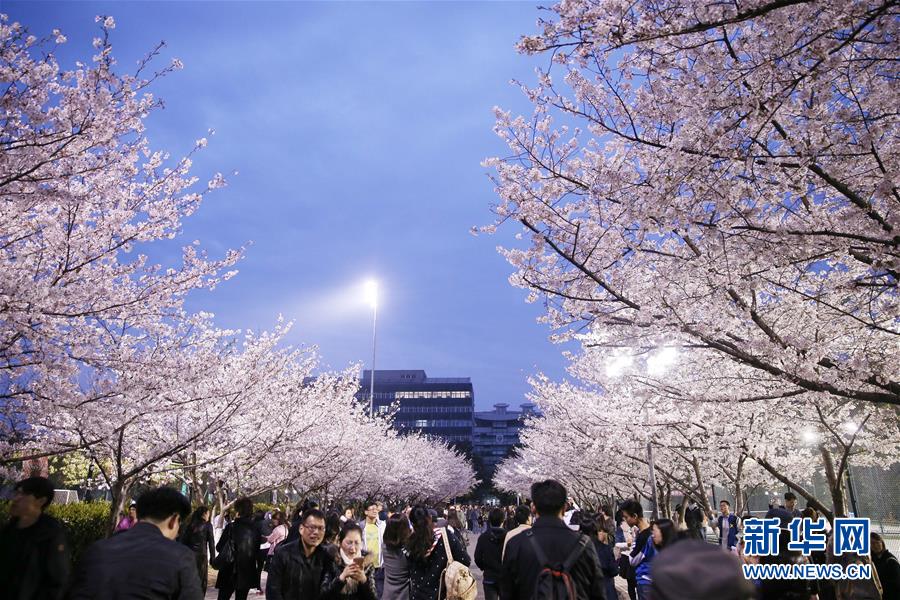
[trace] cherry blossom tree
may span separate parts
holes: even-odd
[[[180,61],[148,74],[162,46],[151,51],[132,76],[116,74],[110,36],[116,22],[101,15],[93,60],[70,71],[61,70],[52,52],[66,37],[59,31],[42,41],[0,15],[0,65],[4,80],[0,185],[4,200],[0,213],[0,466],[47,456],[85,458],[112,492],[110,528],[135,484],[175,478],[190,484],[198,498],[216,492],[220,511],[235,497],[288,488],[307,494],[331,490],[355,499],[374,494],[442,499],[467,492],[475,482],[471,464],[445,444],[416,435],[399,436],[385,419],[367,417],[354,397],[359,385],[357,369],[321,374],[315,347],[287,348],[282,342],[290,326],[280,321],[271,332],[257,333],[217,329],[210,314],[185,312],[184,299],[193,289],[211,289],[235,273],[228,270],[242,254],[231,250],[221,259],[209,260],[194,242],[184,247],[178,266],[155,265],[136,249],[178,237],[183,220],[197,209],[206,193],[226,183],[218,173],[203,187],[191,173],[191,157],[208,143],[201,137],[188,156],[174,161],[167,153],[152,150],[144,133],[144,120],[159,104],[148,91],[153,81],[181,67]]]
[[[0,120],[0,191],[4,199],[0,215],[0,402],[13,403],[34,392],[38,381],[49,399],[60,399],[73,393],[80,372],[102,358],[116,330],[142,331],[152,329],[159,320],[179,320],[185,295],[196,288],[211,288],[234,273],[227,270],[240,257],[240,251],[228,251],[223,259],[209,260],[195,242],[184,247],[180,264],[168,267],[154,264],[137,248],[178,236],[182,220],[196,210],[207,192],[225,184],[219,173],[202,187],[191,173],[192,155],[206,145],[206,138],[199,139],[190,155],[174,161],[167,152],[152,150],[144,133],[144,120],[159,104],[147,86],[181,66],[178,61],[149,74],[161,45],[149,53],[133,75],[117,75],[109,36],[116,23],[111,17],[98,17],[101,35],[94,40],[95,54],[90,64],[77,63],[75,70],[62,70],[54,57],[55,47],[67,41],[61,31],[39,40],[20,25],[0,15],[0,68],[6,83],[0,101],[4,116]]]
[[[520,223],[525,246],[503,250],[516,271],[511,280],[548,302],[547,320],[564,339],[579,331],[590,334],[589,345],[645,352],[675,342],[708,375],[726,360],[738,366],[739,386],[681,387],[666,381],[668,392],[686,398],[761,400],[822,393],[850,401],[899,404],[897,275],[900,270],[897,117],[893,71],[898,24],[893,3],[876,0],[718,3],[701,0],[630,2],[573,0],[554,5],[539,34],[522,38],[519,50],[549,59],[534,86],[521,85],[535,109],[530,117],[497,110],[497,132],[511,148],[508,157],[490,159],[499,200],[492,230],[510,220]]]
[[[711,515],[707,491],[712,483],[730,491],[740,512],[753,491],[787,486],[828,517],[846,515],[844,481],[850,459],[857,466],[887,467],[896,462],[900,452],[894,406],[842,400],[828,394],[808,394],[791,398],[738,402],[686,399],[645,384],[648,370],[660,378],[660,360],[668,356],[671,361],[667,377],[682,387],[709,385],[691,369],[693,359],[689,354],[685,365],[663,348],[646,359],[591,346],[573,357],[569,372],[579,383],[554,383],[543,377],[534,378],[529,399],[540,407],[543,417],[532,421],[522,436],[523,448],[502,465],[494,482],[504,489],[524,494],[536,477],[555,477],[565,482],[578,500],[591,506],[613,498],[636,496],[652,501],[653,492],[649,482],[647,444],[651,445],[655,456],[657,498],[662,514],[667,515],[674,494],[693,499]],[[829,497],[817,497],[809,485],[811,473],[819,472],[828,483]]]

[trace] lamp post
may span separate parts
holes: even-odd
[[[378,284],[376,280],[368,280],[365,285],[365,292],[366,298],[373,310],[373,326],[372,349],[372,358],[370,376],[369,405],[369,413],[370,417],[374,417],[374,380],[376,352],[377,330],[377,314]]]

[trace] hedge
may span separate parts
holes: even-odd
[[[110,502],[99,501],[87,503],[75,503],[64,505],[52,504],[47,510],[48,514],[64,523],[67,529],[73,561],[77,561],[84,550],[92,543],[106,537],[107,526],[110,508]],[[0,506],[0,527],[8,522],[8,501],[1,501]]]

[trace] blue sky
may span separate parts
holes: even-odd
[[[290,343],[317,345],[328,369],[371,360],[371,312],[355,296],[366,277],[377,276],[385,289],[379,313],[378,368],[422,368],[435,377],[472,376],[478,406],[523,402],[527,376],[538,371],[561,377],[564,364],[560,348],[547,341],[548,328],[535,322],[543,307],[524,303],[525,292],[508,285],[511,268],[496,252],[496,245],[511,242],[515,229],[508,228],[497,235],[473,237],[468,229],[491,222],[492,186],[479,162],[506,150],[493,133],[493,105],[528,113],[528,104],[509,79],[534,80],[535,59],[518,55],[512,47],[521,34],[532,33],[539,13],[534,3],[509,3],[67,2],[4,2],[2,10],[40,37],[58,26],[69,39],[57,55],[65,67],[91,58],[96,14],[111,14],[118,22],[111,39],[120,70],[125,71],[160,40],[167,42],[159,66],[178,56],[186,67],[152,87],[166,105],[147,121],[151,146],[181,156],[211,127],[217,131],[194,165],[203,182],[216,171],[240,171],[187,221],[180,244],[197,238],[213,257],[250,242],[238,276],[211,293],[193,295],[189,307],[213,311],[220,326],[238,328],[270,328],[278,314],[295,321]]]

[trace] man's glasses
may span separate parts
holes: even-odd
[[[304,524],[301,526],[311,532],[322,532],[326,531],[324,526],[312,525],[308,525]]]

